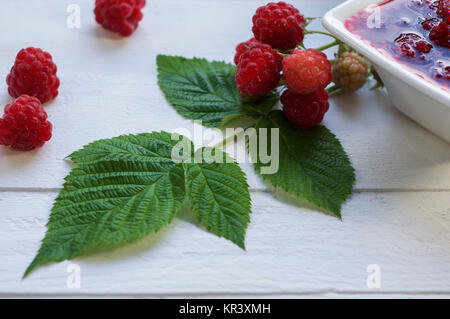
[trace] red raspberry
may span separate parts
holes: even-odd
[[[125,37],[130,35],[137,29],[139,21],[143,19],[142,8],[146,5],[146,0],[96,0],[94,12],[95,13],[96,21],[106,29],[116,32]]]
[[[259,45],[242,54],[237,68],[236,81],[240,92],[244,94],[255,95],[264,95],[276,88],[281,78],[282,62],[282,58],[278,52],[273,49],[268,45]]]
[[[273,47],[282,50],[290,50],[295,48],[298,44],[302,42],[304,38],[305,18],[296,8],[289,4],[282,2],[270,3],[257,9],[256,13],[253,17],[253,26],[252,30],[256,39]]]
[[[0,145],[10,146],[15,149],[24,151],[28,151],[41,146],[52,137],[52,125],[47,119],[47,115],[40,102],[37,98],[26,95],[22,95],[11,103],[5,107],[4,114],[0,121]]]
[[[234,58],[234,62],[237,66],[238,65],[241,55],[246,52],[255,47],[262,45],[262,43],[254,38],[251,38],[251,39],[245,42],[243,42],[237,45],[236,49],[236,53]]]
[[[317,90],[326,88],[331,83],[332,79],[331,63],[328,61],[327,56],[323,53],[313,49],[303,50],[300,49],[293,52],[294,53],[283,60],[283,71],[286,84],[289,89],[298,94],[306,94]]]
[[[421,23],[423,28],[426,30],[430,30],[438,24],[441,22],[438,19],[434,18],[430,18],[428,19],[427,19]]]
[[[442,60],[437,60],[439,61],[436,61],[434,66],[431,69],[431,71],[433,75],[436,79],[441,79],[450,80],[450,63]]]
[[[403,33],[395,39],[395,46],[394,48],[400,55],[412,58],[416,56],[416,53],[422,54],[429,53],[433,47],[430,43],[428,43],[426,39],[419,35],[414,33]]]
[[[437,11],[437,15],[443,19],[443,21],[447,23],[448,24],[450,24],[450,0],[439,0],[438,3]]]
[[[303,130],[307,130],[321,123],[325,113],[329,110],[328,94],[326,90],[322,89],[304,95],[302,94],[297,94],[288,89],[289,90],[284,91],[281,97],[281,102],[283,106],[283,112],[290,122],[295,126]]]
[[[8,91],[11,96],[16,98],[24,94],[36,97],[43,103],[55,98],[58,94],[58,90],[60,82],[56,74],[57,70],[57,66],[52,62],[52,57],[49,53],[37,48],[29,47],[30,48],[23,49],[18,53],[14,64],[6,80],[8,87]]]
[[[432,29],[429,36],[432,41],[436,44],[447,48],[450,48],[450,26],[444,22],[440,22],[439,24]]]

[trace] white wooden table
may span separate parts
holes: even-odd
[[[341,140],[357,171],[356,191],[343,208],[343,221],[278,199],[276,194],[261,183],[248,166],[243,166],[249,176],[253,203],[252,221],[247,236],[247,252],[202,230],[192,220],[188,211],[182,213],[171,226],[162,232],[116,250],[39,268],[22,282],[21,276],[39,247],[52,203],[70,167],[64,157],[92,140],[124,134],[181,128],[192,129],[192,122],[184,119],[170,107],[157,86],[155,58],[158,53],[232,61],[235,44],[251,37],[251,15],[265,1],[217,0],[150,0],[145,10],[145,16],[137,32],[129,39],[121,40],[97,26],[92,15],[93,0],[3,0],[0,21],[3,32],[0,42],[0,104],[5,105],[11,100],[6,91],[5,78],[17,52],[23,47],[35,45],[51,52],[58,66],[61,81],[60,96],[46,107],[54,127],[54,137],[48,145],[37,151],[22,153],[0,149],[0,297],[118,296],[123,297],[386,297],[450,297],[450,145],[422,128],[395,110],[390,104],[384,92],[364,89],[357,93],[335,97],[325,123]],[[319,16],[341,1],[337,0],[293,1],[307,16]],[[80,5],[82,22],[80,30],[66,28],[67,6],[72,3]],[[70,264],[80,265],[81,273],[81,288],[71,288],[66,284]],[[367,266],[377,264],[381,272],[381,288],[369,288]],[[325,39],[315,36],[307,42],[313,48]]]

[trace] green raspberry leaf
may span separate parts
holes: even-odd
[[[151,161],[172,163],[171,153],[173,148],[178,142],[178,140],[172,140],[172,134],[163,131],[159,132],[146,133],[135,135],[125,135],[109,139],[104,139],[93,142],[85,146],[81,149],[71,154],[69,157],[75,164],[81,165],[93,163],[100,161],[121,160],[139,161],[152,162]]]
[[[317,126],[310,130],[302,131],[292,126],[281,111],[273,111],[258,121],[255,127],[258,135],[260,128],[267,128],[269,155],[272,149],[271,140],[271,128],[279,128],[279,170],[273,174],[261,174],[261,168],[268,164],[262,164],[258,154],[258,159],[254,165],[256,172],[260,174],[262,179],[274,187],[279,188],[300,198],[305,199],[311,203],[341,218],[341,207],[351,193],[355,179],[354,170],[348,157],[338,139],[325,126]]]
[[[47,226],[48,230],[37,255],[25,272],[24,277],[39,265],[53,261],[61,261],[73,258],[97,248],[110,247],[114,245],[131,242],[151,233],[155,233],[172,221],[183,202],[185,195],[185,181],[183,164],[174,163],[170,157],[172,148],[178,141],[168,139],[170,134],[162,132],[158,133],[125,136],[94,142],[71,156],[75,163],[79,164],[66,178],[65,183],[54,204]]]
[[[193,212],[203,226],[209,231],[219,236],[228,239],[236,244],[245,250],[245,235],[247,227],[250,221],[251,205],[249,190],[245,175],[237,163],[225,153],[215,149],[207,148],[201,148],[196,153],[196,158],[203,158],[203,160],[185,164],[186,184],[187,192]]]
[[[278,93],[271,93],[265,100],[258,103],[246,103],[242,101],[235,82],[236,67],[234,65],[216,61],[210,62],[205,59],[194,58],[190,59],[174,56],[158,55],[157,59],[158,75],[158,82],[160,87],[169,103],[184,117],[194,120],[202,120],[204,126],[213,127],[220,127],[230,118],[240,115],[254,116],[256,110],[266,113],[272,109],[278,100]]]

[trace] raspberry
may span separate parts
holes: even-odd
[[[137,28],[139,23],[142,19],[143,15],[141,9],[145,6],[146,2],[145,0],[96,0],[94,12],[95,13],[96,21],[106,29],[116,32],[125,37],[130,36]]]
[[[9,104],[5,107],[4,114],[0,121],[0,144],[11,147],[18,150],[28,151],[41,146],[52,137],[52,125],[47,119],[47,115],[40,102],[37,98],[26,95],[22,95]]]
[[[251,39],[245,42],[243,42],[237,45],[236,49],[236,53],[234,58],[234,62],[237,66],[238,65],[241,55],[246,52],[250,50],[251,48],[262,45],[262,43],[254,38],[251,38]]]
[[[329,110],[328,94],[326,90],[322,89],[303,95],[304,94],[297,94],[288,89],[289,90],[284,91],[281,97],[281,102],[283,106],[283,112],[290,122],[295,126],[303,130],[307,130],[321,123],[325,114]]]
[[[281,78],[282,62],[282,58],[278,52],[273,49],[268,45],[260,45],[249,50],[241,55],[239,63],[237,67],[236,82],[241,93],[253,95],[265,95],[277,86]]]
[[[436,61],[434,66],[431,69],[431,71],[433,75],[436,79],[441,79],[450,80],[450,65],[449,63],[442,60],[437,60],[439,61]]]
[[[368,67],[366,61],[362,56],[355,52],[348,51],[343,53],[339,55],[333,65],[332,71],[334,83],[339,87],[347,91],[355,91],[362,87],[366,83],[367,73]]]
[[[306,94],[317,90],[326,88],[331,83],[332,79],[331,64],[326,55],[323,53],[313,49],[306,50],[297,50],[283,60],[283,71],[287,87],[295,93],[302,94]]]
[[[444,22],[440,22],[439,24],[432,29],[429,36],[432,41],[436,44],[447,48],[450,48],[450,26]]]
[[[282,50],[290,50],[295,48],[298,44],[302,42],[304,38],[305,18],[299,11],[291,5],[283,2],[279,2],[277,3],[270,3],[257,9],[256,13],[253,17],[253,26],[252,30],[256,39],[273,47]]]
[[[6,80],[8,87],[8,91],[11,96],[16,98],[24,94],[36,97],[43,103],[55,98],[58,94],[58,90],[60,82],[56,74],[57,68],[53,62],[52,57],[49,53],[37,48],[29,47],[30,48],[23,49],[18,53],[14,64]]]
[[[438,3],[437,11],[437,15],[442,18],[445,23],[450,24],[450,0],[439,0]]]
[[[436,26],[440,21],[438,19],[432,18],[428,18],[430,19],[427,19],[421,23],[423,28],[426,30],[430,30]]]
[[[400,55],[411,58],[416,56],[416,53],[420,53],[424,54],[430,52],[433,47],[431,44],[426,41],[426,39],[419,35],[414,33],[403,33],[395,39],[395,45],[394,50],[398,52]],[[420,59],[424,59],[423,55],[419,55]]]

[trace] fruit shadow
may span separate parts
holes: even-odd
[[[353,94],[344,92],[341,92],[335,95],[334,95],[332,100],[335,107],[339,109],[339,112],[349,118],[357,118],[361,111],[364,106],[364,97],[357,94]]]
[[[103,45],[101,46],[113,47],[117,48],[118,47],[122,47],[128,42],[128,38],[124,37],[121,36],[116,33],[113,32],[105,29],[97,25],[94,25],[88,28],[87,27],[87,31],[89,36],[93,36],[95,39],[99,40],[99,43]],[[109,40],[106,43],[105,40]]]
[[[270,195],[276,199],[286,204],[309,210],[313,213],[321,213],[325,215],[340,219],[340,218],[333,214],[327,211],[322,208],[311,203],[305,199],[299,198],[291,194],[280,189],[270,189]]]
[[[2,161],[4,161],[9,169],[19,169],[28,165],[34,161],[37,157],[41,150],[40,148],[29,151],[26,152],[12,149],[8,147],[2,147],[0,150],[0,157]]]

